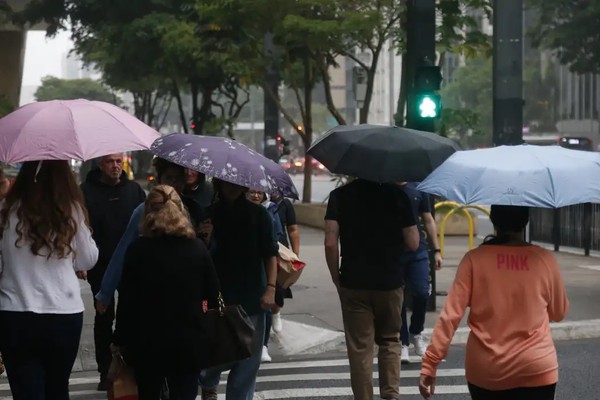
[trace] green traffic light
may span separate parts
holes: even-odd
[[[437,118],[439,114],[440,110],[439,111],[440,105],[439,100],[436,96],[430,95],[426,95],[419,98],[418,104],[419,116],[422,118]]]

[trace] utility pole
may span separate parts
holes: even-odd
[[[514,145],[523,143],[522,131],[523,123],[523,0],[494,0],[493,21],[493,142],[494,146],[503,145]]]
[[[279,147],[277,142],[277,138],[279,134],[279,112],[277,104],[268,93],[264,92],[264,149],[263,154],[268,158],[278,163],[280,156]],[[279,76],[274,64],[275,54],[275,47],[273,43],[273,34],[267,33],[264,38],[265,44],[265,49],[267,54],[270,58],[270,63],[265,78],[265,83],[276,96],[278,96]]]
[[[435,49],[436,17],[436,0],[408,0],[407,7],[407,51],[403,57],[407,57],[406,64],[407,100],[406,127],[429,132],[434,132],[434,118],[422,118],[419,114],[419,105],[420,92],[425,86],[429,86],[427,90],[431,90],[437,85],[423,85],[423,79],[418,76],[424,68],[431,71],[431,67],[435,67],[436,56]],[[436,307],[436,277],[435,268],[431,259],[430,276],[431,293],[428,303],[427,311],[434,311]]]

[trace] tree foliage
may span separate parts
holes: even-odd
[[[100,82],[90,79],[73,79],[71,80],[61,79],[51,76],[43,77],[40,85],[34,94],[36,101],[84,99],[107,102],[113,104],[118,104],[119,100],[116,95]]]
[[[558,0],[528,0],[530,9],[536,13],[537,19],[536,24],[529,29],[534,45],[550,50],[556,55],[561,64],[568,65],[573,72],[580,73],[600,73],[600,29],[600,0],[574,0],[570,1]]]

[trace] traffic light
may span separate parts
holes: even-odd
[[[424,118],[432,119],[439,118],[441,113],[441,99],[440,95],[435,94],[431,93],[421,94],[417,95],[416,108],[417,106],[417,114],[419,118]]]
[[[290,141],[284,138],[280,135],[277,135],[276,138],[277,146],[280,156],[283,155],[289,155],[290,151],[289,147]]]
[[[435,119],[440,118],[442,105],[441,96],[437,93],[441,86],[442,77],[440,67],[436,66],[422,66],[417,69],[415,79],[415,96],[414,100],[415,114],[419,119]]]

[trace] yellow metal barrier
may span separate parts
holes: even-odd
[[[454,207],[451,211],[446,214],[440,225],[440,228],[438,234],[439,236],[440,252],[443,257],[444,249],[444,242],[445,228],[447,221],[451,215],[460,210],[467,218],[469,225],[469,250],[473,248],[473,244],[474,228],[473,219],[470,213],[467,209],[475,209],[479,210],[483,212],[489,216],[490,212],[484,207],[477,205],[463,205],[455,202],[449,201],[445,201],[434,204],[435,210],[443,206],[450,206]]]

